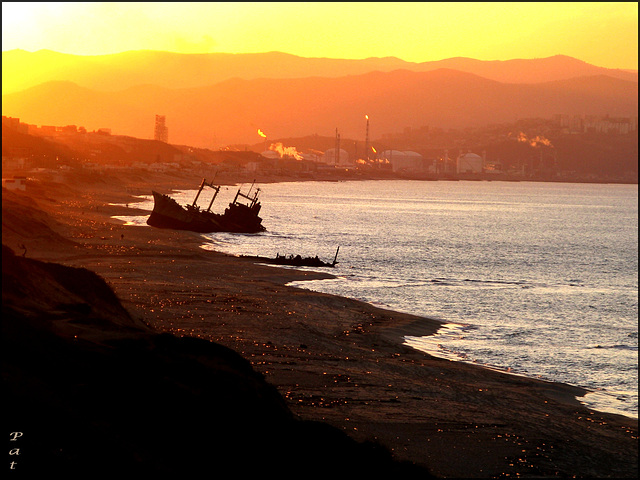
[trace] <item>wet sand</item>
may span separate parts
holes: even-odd
[[[68,178],[69,185],[35,179],[29,182],[26,193],[15,194],[3,192],[3,242],[24,256],[92,270],[105,279],[133,317],[158,331],[207,339],[237,351],[278,390],[293,413],[302,419],[323,421],[344,431],[357,440],[374,440],[390,449],[396,458],[424,466],[439,477],[484,478],[505,475],[556,477],[637,477],[637,420],[590,411],[574,399],[584,394],[583,389],[511,375],[479,367],[436,358],[402,345],[403,335],[428,335],[438,330],[438,321],[376,308],[361,302],[285,286],[288,281],[319,278],[324,274],[269,267],[201,248],[202,237],[194,233],[125,225],[111,216],[136,214],[108,203],[132,203],[131,195],[150,194],[151,187],[166,194],[172,189],[190,189],[199,184],[200,178],[157,174],[141,177],[88,177]],[[5,198],[25,206],[30,202],[49,215],[42,220],[60,237],[41,236],[36,229],[5,227]]]

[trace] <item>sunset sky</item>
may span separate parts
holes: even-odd
[[[246,53],[278,51],[305,57],[358,58],[394,56],[407,61],[420,62],[456,57],[467,57],[483,60],[506,60],[516,58],[540,58],[559,54],[568,55],[601,67],[638,69],[638,6],[637,2],[455,3],[340,2],[312,3],[263,2],[257,3],[210,2],[198,3],[90,2],[70,3],[2,2],[2,51],[20,48],[29,51],[44,49],[83,55],[98,55],[133,50],[159,50],[186,53]]]

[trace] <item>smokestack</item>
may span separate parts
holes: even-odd
[[[369,153],[369,119],[368,115],[365,115],[366,121],[366,130],[365,145],[366,159],[368,162],[370,158]]]
[[[336,127],[336,141],[335,146],[334,159],[335,165],[338,165],[339,161],[340,149],[340,136],[338,132],[338,130]]]

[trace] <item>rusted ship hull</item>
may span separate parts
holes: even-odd
[[[154,203],[153,211],[147,220],[147,224],[154,227],[181,230],[187,230],[202,233],[223,232],[246,233],[258,233],[265,230],[261,219],[258,215],[260,204],[256,203],[249,206],[237,203],[231,203],[222,215],[202,210],[194,206],[183,207],[170,197],[153,191]]]

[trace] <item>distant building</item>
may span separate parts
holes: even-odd
[[[59,132],[66,135],[74,134],[78,133],[78,129],[76,125],[67,125],[65,126],[57,128]]]
[[[10,190],[17,190],[26,191],[26,181],[27,181],[26,177],[16,177],[9,179],[2,179],[2,186]]]
[[[336,155],[336,148],[332,148],[325,151],[321,162],[329,165],[340,166],[352,166],[352,163],[350,162],[349,155],[347,151],[343,149],[339,149]]]
[[[166,125],[166,117],[163,115],[155,115],[155,119],[154,140],[160,141],[168,143],[168,129]]]
[[[457,159],[456,166],[456,173],[482,173],[484,169],[484,161],[482,157],[476,154],[470,152],[468,153],[459,155]]]
[[[580,134],[580,133],[593,134],[619,134],[623,135],[635,132],[637,132],[637,116],[625,117],[611,117],[608,115],[575,115],[571,116],[564,114],[557,114],[553,116],[553,120],[556,126],[560,127],[563,133]]]
[[[390,164],[393,172],[407,172],[420,173],[425,172],[428,168],[428,166],[421,154],[411,151],[386,150],[379,153],[377,158],[384,163]]]
[[[15,131],[19,133],[28,134],[28,125],[20,122],[19,118],[8,117],[6,116],[2,116],[2,125]]]
[[[40,131],[41,135],[46,136],[56,136],[57,130],[57,126],[43,125],[40,127]]]
[[[2,157],[2,170],[17,169],[24,169],[27,165],[27,154],[22,154],[17,150],[21,150],[14,147],[8,149],[8,155]],[[28,151],[28,149],[23,149],[24,151]]]
[[[266,158],[271,159],[278,159],[280,158],[280,154],[277,152],[273,150],[266,150],[262,152],[261,151],[261,155]]]

